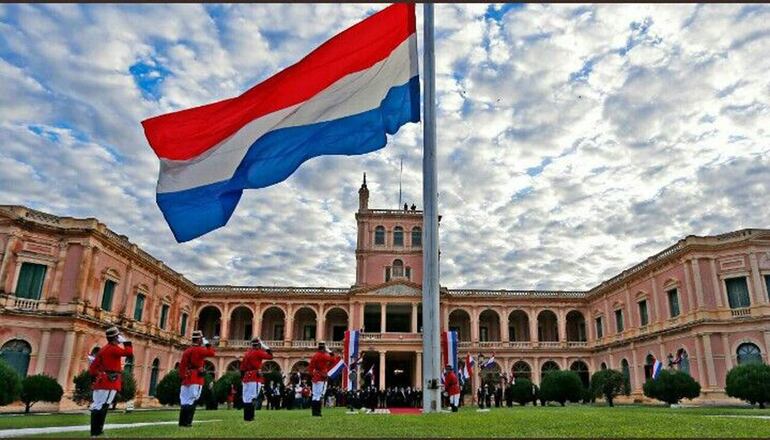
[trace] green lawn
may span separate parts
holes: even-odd
[[[218,419],[222,421],[197,424],[192,428],[181,429],[176,426],[158,426],[112,430],[107,431],[107,437],[298,437],[306,438],[333,437],[602,437],[741,437],[770,438],[770,410],[735,408],[678,408],[627,406],[613,408],[575,405],[566,407],[524,407],[494,409],[486,413],[478,413],[472,407],[455,414],[405,415],[346,415],[344,409],[325,410],[322,418],[311,418],[309,411],[257,411],[255,422],[248,424],[242,421],[241,412],[235,410],[197,411],[195,420]],[[0,416],[0,429],[88,424],[88,414],[61,414],[40,416]],[[162,410],[110,414],[106,423],[129,423],[153,421],[173,421],[177,419],[177,411]],[[86,437],[88,432],[65,434],[69,437]],[[713,417],[718,415],[736,415],[742,417]],[[47,436],[61,438],[62,433]]]

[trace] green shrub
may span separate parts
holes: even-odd
[[[15,369],[14,369],[5,362],[0,359],[0,406],[7,405],[18,400],[21,392],[21,380]]]
[[[22,382],[22,389],[20,399],[25,405],[25,413],[29,413],[34,404],[41,401],[57,403],[61,400],[63,393],[63,389],[54,378],[43,374],[27,376]]]
[[[755,362],[737,366],[731,369],[726,376],[726,393],[728,396],[735,397],[748,402],[752,405],[759,404],[760,408],[764,409],[767,402],[770,402],[770,366],[760,363]]]
[[[512,400],[523,406],[530,402],[534,402],[536,398],[535,390],[531,381],[525,378],[517,378],[514,384],[509,385],[509,394],[511,392]]]
[[[206,409],[210,409],[214,410],[218,408],[218,403],[214,394],[213,388],[213,384],[214,380],[212,374],[207,374],[204,376],[205,380],[201,394],[199,398],[195,404],[199,405],[203,404]]]
[[[656,379],[647,381],[642,388],[645,396],[662,401],[670,405],[678,403],[684,398],[691,399],[698,397],[700,394],[701,387],[699,383],[692,378],[689,374],[679,371],[662,370]]]
[[[181,386],[181,381],[178,370],[173,369],[164,376],[156,386],[155,395],[161,405],[177,405],[181,402],[179,397]]]
[[[72,400],[79,405],[84,405],[90,403],[92,398],[92,380],[90,375],[87,370],[83,370],[74,377],[73,380],[75,387],[73,393]]]
[[[610,407],[613,407],[613,402],[615,397],[621,394],[625,391],[625,376],[619,371],[611,369],[597,371],[592,375],[590,389],[593,397],[603,397]]]
[[[228,372],[214,383],[214,395],[218,403],[224,403],[226,402],[232,386],[234,385],[236,390],[236,396],[235,394],[234,404],[236,408],[242,408],[242,389],[241,374],[234,372]]]
[[[136,382],[133,375],[131,371],[124,371],[122,377],[122,387],[120,392],[116,395],[115,402],[127,402],[134,399],[136,394]]]
[[[554,401],[564,406],[566,401],[579,402],[583,396],[583,385],[578,375],[572,371],[552,371],[545,375],[540,386],[541,401]]]

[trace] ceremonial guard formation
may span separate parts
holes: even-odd
[[[180,399],[181,406],[179,420],[179,426],[184,427],[191,427],[196,407],[196,402],[200,397],[205,380],[204,377],[204,364],[205,358],[215,356],[215,352],[210,343],[203,337],[203,333],[199,330],[195,330],[192,334],[192,346],[186,349],[183,353],[179,367],[179,371],[181,380]]]
[[[91,436],[98,436],[102,434],[108,409],[112,403],[117,393],[121,391],[122,385],[122,369],[121,358],[134,355],[131,342],[124,339],[117,327],[110,327],[106,332],[107,344],[99,350],[93,354],[94,357],[89,366],[89,373],[92,379],[92,404],[90,408],[91,416],[91,423],[90,430]]]
[[[273,355],[271,349],[258,338],[254,338],[251,342],[252,348],[245,353],[240,365],[240,369],[242,380],[242,384],[243,416],[245,421],[254,421],[256,401],[260,393],[264,380],[261,370],[263,361],[273,359]]]
[[[326,390],[326,386],[329,370],[339,359],[335,357],[327,350],[325,342],[319,340],[317,351],[311,358],[309,362],[308,371],[311,376],[312,386],[311,409],[313,416],[320,417]]]
[[[449,398],[449,402],[452,412],[457,412],[459,403],[461,388],[460,390],[459,380],[451,365],[447,365],[445,368],[444,385],[446,391]]]

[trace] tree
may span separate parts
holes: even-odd
[[[218,404],[214,395],[213,386],[214,379],[213,378],[213,374],[205,374],[203,379],[205,379],[201,394],[199,398],[195,404],[198,405],[203,404],[207,410],[210,409],[217,409]]]
[[[597,397],[604,397],[609,406],[614,407],[613,402],[615,397],[623,393],[625,389],[625,376],[619,371],[611,369],[597,371],[592,375],[590,389],[592,396]]]
[[[236,391],[234,402],[233,402],[236,408],[240,408],[242,405],[242,388],[241,375],[236,372],[228,372],[219,379],[214,382],[214,395],[218,403],[224,403],[226,402],[232,386],[234,386]]]
[[[181,381],[178,370],[172,369],[163,377],[157,385],[155,396],[161,405],[177,405],[181,402],[179,397],[181,386]]]
[[[643,389],[644,395],[664,402],[670,405],[675,404],[684,398],[691,399],[698,397],[700,394],[701,387],[699,383],[693,379],[690,375],[684,372],[663,370],[656,379],[649,380],[644,384]]]
[[[15,369],[14,369],[1,359],[0,361],[0,406],[7,405],[19,399],[19,396],[21,392],[21,380]]]
[[[92,378],[87,370],[83,370],[75,376],[73,380],[75,387],[73,393],[72,400],[79,405],[83,405],[91,402],[92,396]]]
[[[734,367],[728,373],[726,377],[726,393],[728,396],[735,397],[748,402],[752,405],[759,404],[759,408],[764,409],[767,402],[770,402],[770,366],[757,362],[753,362]]]
[[[535,390],[531,381],[525,378],[517,378],[514,384],[509,385],[509,391],[511,394],[514,401],[523,406],[530,402],[535,401],[536,397]]]
[[[22,382],[21,400],[25,405],[25,413],[29,413],[32,406],[39,401],[52,402],[56,403],[61,400],[63,393],[63,389],[54,378],[43,374],[27,376]]]
[[[121,391],[116,395],[115,402],[127,402],[134,399],[136,394],[136,382],[133,375],[131,371],[124,371],[122,375],[122,384]]]
[[[555,401],[564,406],[567,401],[576,402],[580,401],[583,396],[583,385],[578,375],[573,371],[552,371],[545,375],[540,386],[541,400],[548,401]]]

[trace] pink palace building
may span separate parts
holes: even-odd
[[[421,386],[421,352],[422,211],[414,209],[371,209],[365,180],[359,191],[355,285],[348,287],[285,287],[197,285],[93,218],[60,217],[19,206],[0,206],[0,355],[22,374],[44,373],[58,379],[68,397],[73,391],[73,377],[87,366],[87,355],[93,347],[104,343],[104,328],[117,324],[134,342],[135,357],[129,365],[137,381],[137,405],[153,406],[156,383],[178,362],[194,328],[221,339],[217,357],[207,365],[217,377],[235,367],[250,339],[257,334],[275,349],[276,359],[264,367],[286,372],[304,369],[318,339],[339,348],[346,328],[363,329],[364,369],[374,363],[378,386]],[[680,353],[683,359],[674,368],[686,370],[703,385],[700,402],[723,401],[726,371],[749,360],[767,362],[770,345],[770,229],[748,229],[715,236],[689,236],[587,291],[548,291],[461,289],[441,288],[441,328],[459,331],[461,353],[495,355],[496,369],[506,375],[528,376],[537,384],[546,370],[574,369],[586,383],[590,374],[605,367],[625,372],[632,390],[629,399],[643,400],[641,389],[655,357],[665,362]],[[65,398],[62,408],[74,405]]]

